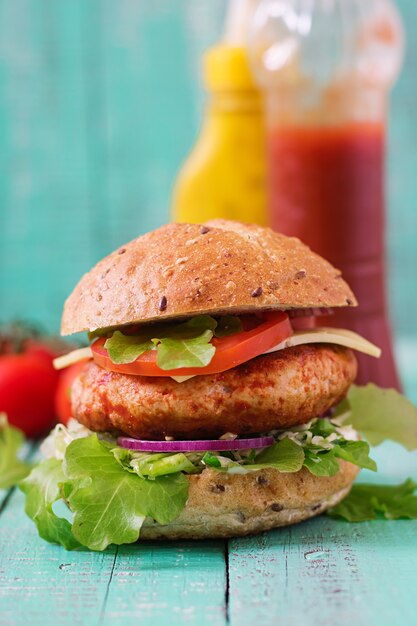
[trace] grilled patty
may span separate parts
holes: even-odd
[[[163,377],[145,377],[115,373],[101,368],[91,360],[75,380],[72,389],[73,417],[92,430],[125,433],[137,438],[162,439],[167,436],[190,439],[219,437],[227,432],[243,435],[285,428],[304,423],[315,417],[322,415],[343,398],[356,375],[357,367],[352,350],[328,344],[315,344],[296,347],[258,357],[223,373],[196,377],[182,383]]]

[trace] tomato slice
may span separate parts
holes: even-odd
[[[106,338],[99,338],[91,345],[94,361],[102,368],[116,372],[144,376],[184,376],[203,375],[223,372],[262,354],[293,334],[292,327],[287,314],[282,312],[264,314],[263,318],[255,327],[247,321],[243,323],[243,330],[236,334],[220,338],[214,337],[211,343],[216,347],[216,351],[210,363],[204,367],[196,367],[180,368],[172,370],[164,370],[158,367],[156,350],[147,351],[138,357],[133,363],[125,364],[116,364],[112,362],[104,346]]]

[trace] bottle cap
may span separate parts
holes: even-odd
[[[231,46],[227,44],[219,44],[209,49],[204,57],[204,77],[206,87],[210,90],[225,90],[232,89],[257,90],[255,82],[250,69],[248,57],[246,49],[242,46]]]

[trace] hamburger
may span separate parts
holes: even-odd
[[[306,520],[338,504],[347,494],[360,468],[376,469],[369,455],[369,446],[345,420],[343,402],[357,373],[355,349],[377,357],[380,350],[353,332],[315,326],[315,318],[339,307],[356,307],[355,297],[337,269],[295,238],[290,238],[261,227],[221,219],[201,224],[169,224],[136,239],[110,254],[83,277],[65,303],[61,328],[63,336],[87,331],[92,345],[55,360],[58,369],[85,358],[85,365],[74,381],[71,392],[73,418],[67,427],[58,425],[42,446],[47,459],[22,484],[27,496],[27,511],[36,522],[41,536],[70,548],[83,545],[100,551],[112,543],[119,544],[144,539],[214,538],[247,535]],[[65,502],[72,515],[60,517],[51,507],[57,499]],[[48,497],[41,514],[34,503],[48,483]]]

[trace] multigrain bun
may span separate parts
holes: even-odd
[[[352,483],[359,471],[357,467],[341,460],[339,473],[332,477],[316,477],[305,468],[294,474],[283,473],[271,468],[244,474],[221,473],[208,468],[198,475],[189,475],[189,497],[185,508],[177,519],[167,525],[160,525],[148,517],[141,531],[141,539],[195,539],[232,537],[256,533],[299,522],[322,513],[338,503],[348,494]]]
[[[281,310],[296,308],[328,308],[356,305],[355,297],[337,269],[295,238],[290,238],[263,227],[222,220],[214,220],[204,225],[188,224],[169,224],[132,241],[105,258],[83,277],[65,303],[61,329],[63,335],[140,322],[146,322],[205,313],[213,314],[251,312],[268,309]]]

